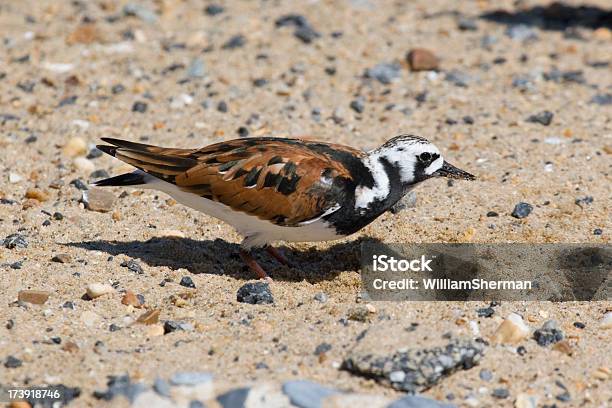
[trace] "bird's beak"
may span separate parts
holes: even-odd
[[[455,179],[475,180],[476,178],[475,176],[467,172],[456,167],[445,161],[444,160],[443,166],[432,174],[432,176],[443,177]]]

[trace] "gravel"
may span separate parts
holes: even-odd
[[[274,299],[270,290],[269,284],[266,282],[250,282],[240,287],[237,293],[237,301],[243,303],[262,305],[263,304],[274,304]]]
[[[521,203],[516,204],[511,214],[511,216],[515,218],[520,219],[524,218],[530,215],[530,214],[533,210],[533,206],[531,204],[523,202],[519,202]]]
[[[390,84],[401,77],[401,64],[398,62],[394,62],[392,63],[382,63],[378,64],[371,68],[367,69],[364,75],[367,78],[372,78],[377,80],[381,83],[386,85]]]
[[[11,234],[4,238],[2,245],[8,249],[23,248],[27,248],[29,244],[25,236],[20,234]]]
[[[422,391],[436,384],[443,378],[459,370],[471,368],[478,363],[483,355],[484,347],[482,343],[470,340],[461,340],[455,339],[443,347],[416,349],[399,350],[390,355],[382,356],[375,356],[369,353],[356,355],[352,354],[345,358],[342,364],[342,368],[356,375],[374,379],[401,391],[412,392]],[[405,375],[404,379],[400,382],[391,381],[391,374],[401,370]],[[396,373],[393,378],[398,378]]]
[[[183,276],[185,277],[182,277],[179,284],[182,286],[195,289],[196,287],[196,286],[191,277],[187,276]]]
[[[557,323],[553,320],[549,320],[544,323],[541,328],[534,331],[533,337],[540,346],[545,347],[563,340],[564,336],[563,332],[558,328]]]
[[[552,112],[546,110],[533,115],[531,115],[527,118],[527,122],[533,123],[537,123],[541,124],[545,126],[549,126],[551,124],[553,117],[554,116]]]

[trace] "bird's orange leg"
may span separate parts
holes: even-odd
[[[242,259],[249,268],[256,274],[259,279],[271,280],[271,279],[257,262],[251,254],[250,250],[240,249],[240,255]]]
[[[291,266],[291,264],[287,258],[277,249],[271,246],[266,246],[265,248],[267,252],[279,262],[284,265],[289,266]]]

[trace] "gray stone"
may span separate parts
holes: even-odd
[[[612,94],[608,93],[604,94],[603,93],[601,94],[597,94],[592,97],[589,103],[595,104],[603,106],[612,105]]]
[[[245,407],[245,403],[249,394],[250,388],[239,388],[237,389],[231,390],[217,397],[217,401],[220,403],[223,408],[241,408]]]
[[[445,403],[425,397],[417,395],[408,395],[404,397],[391,403],[387,408],[454,408],[455,405]]]
[[[322,408],[322,401],[329,396],[340,393],[339,391],[326,387],[310,381],[303,380],[287,381],[282,386],[283,393],[288,396],[292,404],[300,408]]]
[[[154,382],[153,387],[154,390],[159,394],[165,397],[170,397],[170,387],[169,383],[165,380],[161,378],[157,378]]]
[[[378,64],[373,67],[366,70],[365,76],[369,78],[373,78],[386,85],[397,79],[401,77],[401,64],[398,62],[394,62],[392,63],[382,63]]]
[[[507,28],[505,32],[507,36],[514,40],[519,41],[532,41],[538,39],[538,35],[535,29],[527,25],[523,24],[516,24],[518,25],[513,25]]]
[[[213,381],[213,377],[211,373],[197,372],[182,372],[174,374],[171,378],[169,382],[173,385],[181,385],[192,386]]]
[[[7,248],[7,249],[22,248],[27,248],[28,246],[28,242],[25,236],[24,236],[20,234],[12,234],[8,236],[3,240],[3,246]]]
[[[200,78],[205,76],[205,67],[203,59],[199,58],[194,58],[190,63],[187,69],[187,75],[192,78]]]
[[[520,219],[527,217],[533,210],[533,206],[531,204],[523,202],[517,203],[511,215],[511,216],[515,218]]]
[[[268,284],[267,282],[251,282],[244,285],[238,290],[237,295],[237,301],[242,303],[257,304],[259,305],[264,304],[270,304],[274,303],[274,300]]]

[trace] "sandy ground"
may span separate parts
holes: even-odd
[[[478,17],[499,8],[517,11],[511,2],[393,1],[223,2],[224,13],[208,16],[201,1],[142,2],[155,21],[125,15],[122,1],[10,1],[0,3],[0,120],[0,239],[17,232],[27,237],[28,248],[1,249],[0,360],[12,355],[24,363],[18,368],[0,368],[0,384],[61,383],[83,389],[74,406],[100,405],[91,392],[105,387],[106,376],[125,374],[148,381],[174,372],[192,370],[214,372],[221,388],[261,380],[311,379],[341,389],[398,396],[392,389],[337,369],[363,329],[394,339],[377,321],[339,323],[359,298],[358,237],[371,237],[386,242],[610,242],[612,105],[590,103],[593,97],[612,93],[611,30],[577,25],[571,33],[528,26],[539,38],[523,43],[504,34],[509,25]],[[93,169],[119,175],[127,166],[106,156],[75,165],[75,155],[63,147],[74,137],[93,145],[106,135],[167,146],[194,147],[237,137],[241,126],[251,135],[304,136],[369,149],[400,133],[415,133],[434,141],[450,161],[479,176],[475,183],[430,181],[417,189],[417,207],[384,216],[348,240],[330,243],[288,245],[284,250],[297,267],[282,267],[262,256],[261,262],[275,279],[271,287],[276,303],[267,307],[237,303],[236,290],[252,277],[236,256],[240,238],[229,226],[176,204],[161,193],[111,189],[117,199],[109,213],[89,211],[79,202],[82,192],[69,183],[78,177],[88,183]],[[423,394],[459,405],[510,406],[520,392],[538,396],[541,405],[608,407],[612,402],[610,381],[593,376],[598,367],[610,371],[611,332],[599,329],[599,322],[612,303],[604,302],[502,302],[493,318],[477,318],[475,310],[488,305],[482,302],[375,303],[376,316],[387,316],[398,330],[418,321],[423,338],[436,338],[446,332],[474,336],[460,318],[477,321],[482,337],[491,336],[502,318],[514,311],[524,316],[533,329],[555,318],[572,345],[571,357],[524,339],[525,355],[516,354],[516,347],[489,346],[479,367],[449,376]],[[144,311],[122,305],[120,292],[90,301],[81,299],[88,283],[103,282],[143,295],[147,306],[161,309],[161,319],[189,321],[196,330],[157,336],[145,325],[127,325]],[[408,49],[426,46],[442,59],[439,72],[410,72],[404,59]],[[275,28],[275,19],[288,13],[301,13],[321,36],[308,45],[294,36],[292,27]],[[362,78],[366,68],[395,61],[402,63],[401,76],[388,85]],[[45,305],[14,305],[19,290],[46,290],[52,293]],[[509,215],[520,200],[534,205],[532,214],[519,220]],[[552,70],[582,72],[583,81],[549,79]],[[527,122],[527,117],[545,110],[554,113],[551,125]],[[467,75],[467,86],[459,86],[444,78],[453,69]],[[458,30],[458,16],[472,17],[477,30]],[[49,341],[52,336],[79,345],[72,353]],[[333,346],[324,359],[314,355],[315,346],[325,342]],[[197,58],[204,62],[204,76],[188,74]],[[135,259],[144,271],[137,275],[120,263]],[[234,48],[222,46],[235,35],[243,35],[244,45]],[[492,389],[502,387],[510,391],[507,399],[494,399]],[[565,403],[554,399],[564,391],[555,382],[566,385],[571,399]],[[192,292],[183,307],[177,307],[174,295]],[[360,96],[365,109],[359,114],[348,106]],[[192,278],[196,290],[178,285],[184,275]],[[525,10],[548,3],[527,1],[518,6]],[[482,368],[494,373],[489,383],[478,376]],[[51,262],[56,254],[69,254],[68,263]],[[145,113],[132,110],[135,101],[148,104]],[[186,238],[166,238],[169,230],[180,231]],[[591,204],[575,205],[576,198],[593,197]],[[330,298],[325,304],[313,299],[320,291]],[[512,84],[517,78],[527,78],[524,90]],[[606,1],[589,2],[605,11]],[[253,85],[255,79],[268,80],[262,87]],[[67,300],[75,304],[75,310],[62,307]],[[123,328],[110,332],[113,323]]]

